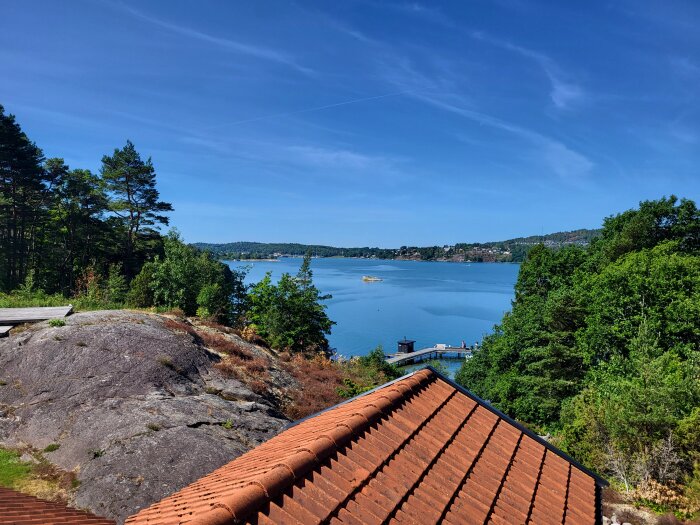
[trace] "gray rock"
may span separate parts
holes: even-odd
[[[221,358],[196,344],[191,335],[166,329],[160,316],[124,311],[82,313],[67,317],[65,327],[50,327],[45,322],[0,342],[0,379],[6,384],[0,388],[0,444],[7,446],[30,446],[41,451],[52,442],[61,446],[46,457],[62,469],[76,472],[80,483],[75,495],[75,505],[122,522],[127,516],[196,480],[279,432],[288,422],[273,405],[235,379],[224,378],[213,365]]]

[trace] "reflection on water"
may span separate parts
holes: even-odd
[[[427,347],[442,343],[459,346],[463,340],[470,345],[482,339],[510,308],[519,266],[515,264],[481,263],[452,263],[326,258],[311,261],[315,284],[324,293],[330,293],[334,297],[327,304],[329,317],[336,322],[329,340],[338,353],[345,356],[364,355],[381,343],[388,354],[396,351],[396,341],[405,336],[416,341],[416,349]],[[277,280],[283,272],[296,273],[301,263],[301,258],[283,258],[276,262],[228,262],[233,267],[250,265],[247,282],[258,282],[269,270]],[[362,282],[362,275],[371,275],[381,278],[382,282]],[[457,370],[460,361],[444,360],[450,370]]]

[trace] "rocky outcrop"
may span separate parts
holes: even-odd
[[[29,446],[40,451],[48,447],[45,457],[60,468],[75,472],[80,483],[73,497],[73,505],[122,522],[129,515],[175,491],[231,460],[280,431],[288,422],[272,404],[253,392],[242,382],[222,375],[214,366],[222,357],[208,350],[190,334],[170,328],[164,317],[135,312],[112,311],[75,314],[66,319],[66,326],[52,328],[45,322],[0,341],[0,444],[4,446]]]

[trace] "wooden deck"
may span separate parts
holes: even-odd
[[[30,322],[37,322],[55,318],[60,318],[65,317],[71,313],[73,308],[71,304],[67,306],[55,307],[12,308],[0,308],[0,325],[15,325]]]
[[[401,365],[409,364],[421,361],[426,359],[441,358],[452,356],[461,357],[466,357],[471,356],[473,349],[468,347],[468,348],[444,346],[437,346],[406,353],[398,353],[387,356],[386,362],[390,364]]]
[[[0,338],[5,337],[6,337],[9,335],[9,331],[12,327],[11,325],[9,326],[0,326]]]

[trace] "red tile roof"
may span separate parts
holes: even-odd
[[[77,525],[115,525],[114,521],[98,517],[86,512],[69,508],[62,504],[43,500],[8,489],[0,487],[0,525]]]
[[[425,369],[304,420],[260,446],[127,520],[129,525],[158,524],[222,525],[242,522],[261,525],[274,523],[297,524],[347,524],[512,523],[593,524],[600,520],[600,484],[606,483],[536,436],[431,369]]]

